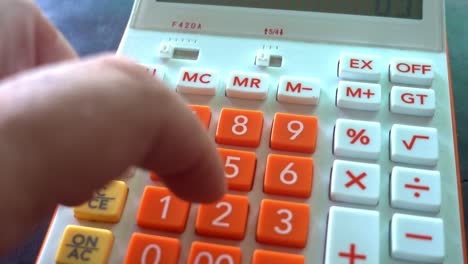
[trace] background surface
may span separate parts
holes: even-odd
[[[36,0],[39,5],[45,13],[62,32],[81,56],[85,56],[102,52],[114,52],[117,48],[128,20],[133,2],[133,0]],[[458,144],[461,174],[464,181],[463,187],[465,206],[465,219],[468,220],[468,124],[468,108],[466,102],[468,96],[468,0],[446,0],[447,23],[451,65],[457,123]],[[0,257],[0,264],[7,263],[34,263],[50,220],[46,219],[34,236],[21,247],[7,256]],[[465,228],[468,229],[468,221],[465,221]]]

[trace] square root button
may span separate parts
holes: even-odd
[[[375,122],[361,121],[346,119],[338,119],[336,123],[334,134],[334,141],[333,148],[335,156],[354,158],[377,160],[381,151],[381,128],[380,123]]]
[[[394,214],[391,223],[391,255],[393,258],[410,261],[429,263],[442,263],[445,257],[444,234],[443,222],[442,219],[417,216],[398,214]]]
[[[358,204],[375,205],[379,202],[380,186],[380,166],[377,164],[354,162],[339,160],[335,160],[333,165],[330,188],[330,196],[332,200]]]
[[[435,166],[437,163],[439,155],[438,140],[438,134],[437,129],[433,128],[402,125],[396,124],[392,126],[390,137],[390,152],[392,161],[410,164],[420,165]]]

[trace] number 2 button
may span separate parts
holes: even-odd
[[[307,242],[309,223],[309,206],[305,204],[279,201],[265,199],[262,201],[258,219],[257,232],[256,236],[258,242],[275,245],[300,248],[304,248]]]
[[[225,108],[221,110],[218,127],[216,131],[216,142],[220,144],[233,145],[249,147],[256,147],[259,145],[263,126],[263,113],[258,111],[244,110]]]
[[[249,207],[248,202],[248,198],[244,196],[232,195],[227,194],[223,199],[216,203],[212,204],[203,204],[199,206],[196,222],[196,232],[201,235],[216,237],[239,240],[244,239]]]
[[[276,113],[274,119],[271,136],[270,144],[272,149],[306,153],[313,153],[315,150],[317,134],[318,122],[317,118],[313,116],[295,115],[280,113]]]

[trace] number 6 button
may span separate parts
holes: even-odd
[[[264,190],[266,193],[304,198],[308,198],[310,195],[312,187],[313,167],[313,162],[312,158],[288,156],[284,155],[271,154],[268,156],[264,182]]]
[[[274,119],[273,125],[272,127],[271,140],[270,144],[272,149],[308,153],[313,153],[315,150],[318,122],[317,118],[312,116],[294,115],[282,113],[276,113]]]
[[[304,248],[306,244],[308,236],[309,218],[309,206],[305,204],[279,201],[265,199],[262,201],[258,219],[257,234],[256,232],[257,241],[261,243],[283,246],[300,248]]]
[[[263,113],[258,111],[244,110],[226,108],[221,110],[219,122],[216,132],[216,142],[220,144],[233,145],[249,147],[256,147],[259,145],[263,126]]]
[[[221,200],[213,204],[203,204],[199,207],[195,225],[196,231],[199,235],[239,240],[244,238],[246,226],[249,207],[248,198],[244,196],[232,195],[228,194]]]

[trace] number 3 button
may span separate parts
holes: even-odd
[[[271,136],[271,140],[270,144],[272,149],[297,152],[310,153],[314,153],[316,143],[318,122],[317,118],[312,116],[296,115],[281,113],[277,113],[275,116]]]
[[[228,194],[221,200],[213,204],[202,204],[199,208],[195,226],[196,232],[200,235],[239,240],[244,239],[249,207],[248,198],[244,196],[232,195]]]
[[[305,204],[279,201],[265,199],[262,201],[258,219],[257,234],[256,232],[257,241],[262,243],[283,246],[300,248],[304,248],[307,242],[309,223],[309,206]]]
[[[220,144],[233,145],[249,147],[256,147],[259,145],[263,126],[263,113],[258,111],[231,109],[226,108],[221,110],[219,122],[216,132],[216,142]]]

